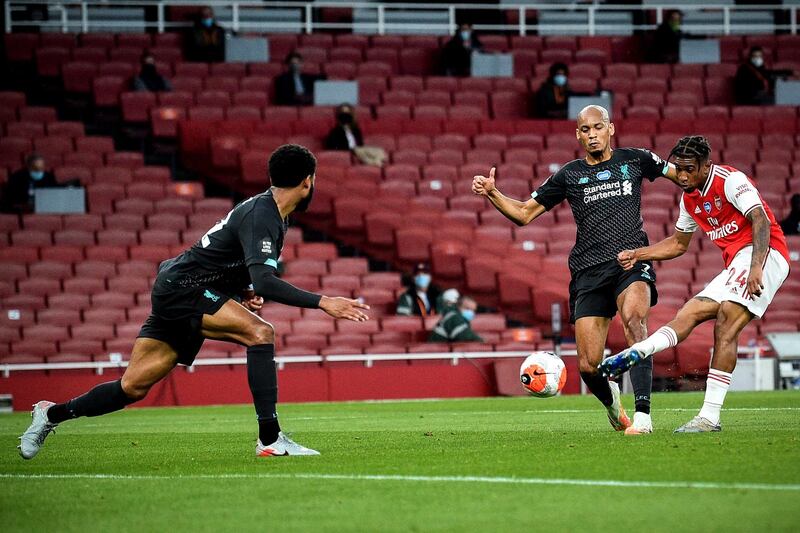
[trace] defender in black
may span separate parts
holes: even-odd
[[[128,366],[121,380],[100,384],[83,395],[61,404],[41,400],[34,407],[32,424],[21,438],[20,453],[26,460],[36,456],[47,435],[61,422],[84,416],[98,416],[115,411],[144,398],[152,386],[163,378],[178,364],[191,365],[205,338],[234,342],[247,347],[247,373],[259,424],[259,437],[255,453],[260,456],[291,455],[318,455],[315,451],[297,444],[280,431],[276,412],[277,390],[273,327],[256,314],[266,299],[292,306],[321,309],[332,317],[360,322],[367,320],[367,306],[355,300],[322,296],[301,290],[276,277],[276,272],[287,226],[287,217],[293,212],[307,209],[313,194],[317,159],[306,148],[296,145],[283,145],[270,156],[269,165],[272,187],[265,192],[245,200],[214,226],[194,245],[182,254],[161,264],[152,292],[152,311],[135,342]]]
[[[576,244],[570,254],[569,265],[572,277],[570,285],[570,317],[575,327],[581,377],[589,388],[607,408],[609,421],[616,430],[626,430],[627,434],[649,433],[652,429],[649,413],[652,382],[652,365],[631,376],[636,398],[636,411],[633,428],[620,403],[618,386],[599,376],[596,368],[602,359],[610,320],[619,310],[629,345],[647,337],[646,321],[650,306],[656,303],[655,274],[650,263],[640,263],[637,269],[625,272],[616,261],[618,253],[634,243],[638,247],[648,243],[641,215],[641,190],[643,180],[664,176],[676,180],[674,168],[648,150],[627,148],[611,150],[614,127],[605,108],[589,105],[578,116],[576,136],[586,152],[586,158],[569,162],[550,177],[524,202],[506,197],[495,188],[494,167],[488,177],[476,176],[473,182],[473,193],[487,197],[497,209],[516,224],[524,226],[565,199],[570,203],[577,226]]]

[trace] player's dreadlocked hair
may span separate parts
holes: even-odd
[[[711,148],[710,144],[706,138],[702,136],[697,135],[695,136],[686,136],[679,139],[677,143],[670,153],[670,158],[674,156],[685,158],[694,159],[701,163],[707,160],[711,153]]]

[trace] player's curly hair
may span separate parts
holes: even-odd
[[[698,163],[702,163],[708,160],[712,150],[709,141],[703,136],[695,135],[693,136],[687,136],[680,138],[675,146],[670,153],[670,158],[674,156],[691,159],[695,159]]]
[[[279,147],[271,154],[268,165],[268,169],[271,182],[273,186],[281,188],[292,188],[297,186],[307,177],[315,174],[316,168],[316,158],[308,149],[303,146],[295,144],[287,144]]]

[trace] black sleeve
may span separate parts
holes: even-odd
[[[539,187],[531,196],[548,211],[564,200],[566,197],[566,184],[564,179],[564,175],[560,170],[552,175],[546,180]]]
[[[287,74],[282,74],[275,79],[275,99],[277,105],[286,105],[290,104],[294,94],[290,87],[289,78]]]
[[[340,126],[335,126],[330,131],[325,141],[325,148],[328,150],[348,150],[349,148],[344,131]]]
[[[642,178],[646,178],[653,182],[657,178],[665,175],[669,164],[656,154],[646,149],[636,149],[641,164]]]
[[[10,212],[14,211],[15,206],[18,206],[27,202],[27,190],[28,188],[26,175],[28,171],[18,171],[11,174],[2,192],[2,199],[3,209]]]
[[[275,276],[275,268],[264,264],[254,264],[249,266],[249,270],[255,293],[264,298],[279,303],[296,307],[307,308],[318,308],[322,296],[317,294],[300,289]]]
[[[358,146],[362,146],[364,145],[363,136],[362,132],[358,126],[355,126],[352,128],[352,132],[356,140],[357,147]]]
[[[270,222],[273,217],[264,206],[260,204],[261,200],[253,200],[257,203],[247,212],[243,214],[238,226],[238,238],[243,251],[246,266],[259,265],[266,265],[276,269],[281,252],[279,245],[281,244],[281,230],[274,222]]]

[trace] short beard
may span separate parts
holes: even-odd
[[[314,191],[314,187],[312,185],[308,196],[300,200],[300,201],[295,208],[295,212],[306,212],[312,200]]]

